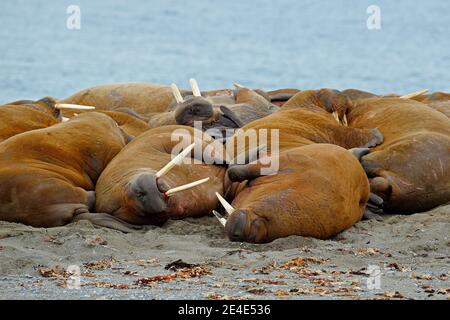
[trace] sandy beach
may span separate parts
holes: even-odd
[[[226,239],[222,228],[213,217],[169,222],[161,228],[151,227],[143,233],[127,234],[103,228],[97,228],[85,221],[50,229],[28,227],[20,224],[0,222],[0,299],[7,299],[450,299],[450,238],[450,204],[428,212],[407,216],[399,215],[385,216],[383,221],[363,221],[332,239],[325,241],[295,236],[277,240],[269,244],[257,245],[230,242]],[[67,267],[77,265],[81,271],[80,286],[76,288]],[[375,281],[376,268],[380,268],[379,289]]]

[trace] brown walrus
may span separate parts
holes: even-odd
[[[11,222],[18,222],[37,227],[51,227],[60,226],[79,219],[87,219],[96,224],[115,228],[125,231],[133,230],[118,220],[106,214],[90,213],[94,208],[95,200],[95,184],[100,174],[108,163],[126,144],[128,137],[109,116],[97,113],[84,113],[67,122],[58,124],[51,127],[27,132],[14,136],[0,144],[0,219]]]
[[[351,128],[343,126],[336,122],[332,115],[326,112],[319,112],[301,108],[295,109],[283,110],[261,119],[252,122],[237,131],[227,145],[227,149],[233,149],[228,153],[237,155],[242,154],[258,145],[267,144],[267,151],[272,150],[272,140],[271,131],[275,134],[278,130],[277,145],[277,150],[282,151],[305,145],[316,143],[325,143],[338,145],[347,149],[359,147],[364,148],[369,148],[381,143],[383,140],[381,133],[376,129],[367,129]],[[257,144],[243,143],[245,139],[251,138]],[[262,142],[262,137],[266,140]]]
[[[318,90],[307,90],[299,92],[286,102],[280,110],[288,110],[301,108],[316,112],[326,112],[332,114],[336,120],[344,125],[347,125],[347,121],[346,116],[347,110],[352,103],[349,97],[334,89],[323,88]]]
[[[222,129],[233,128],[238,128],[254,120],[262,118],[279,110],[277,107],[270,103],[270,97],[265,97],[264,94],[241,86],[236,84],[236,90],[232,91],[232,95],[220,96],[219,92],[212,94],[208,92],[202,95],[195,80],[191,79],[191,83],[193,95],[187,95],[183,96],[176,86],[172,85],[173,94],[176,98],[177,104],[171,106],[167,112],[158,114],[152,116],[149,122],[151,127],[156,127],[175,124],[186,125],[191,125],[196,121],[202,121],[205,130],[212,128]]]
[[[164,112],[172,102],[173,98],[170,86],[146,83],[120,83],[116,84],[111,84],[96,86],[82,90],[58,102],[65,103],[94,106],[99,110],[108,110],[113,111],[130,109],[134,111],[138,114],[145,117],[155,113]]]
[[[229,197],[234,199],[231,205],[220,199],[230,215],[228,219],[223,218],[215,212],[216,215],[223,224],[230,240],[257,243],[269,242],[275,239],[292,235],[298,235],[323,239],[329,238],[350,227],[362,218],[369,195],[369,184],[364,170],[352,153],[338,146],[327,144],[312,144],[306,146],[290,149],[279,154],[279,170],[270,175],[259,176],[260,169],[266,165],[259,162],[246,165],[235,165],[229,168],[227,172],[229,178],[233,181],[242,182]]]
[[[152,129],[142,134],[124,148],[110,163],[102,173],[96,186],[96,206],[97,212],[106,212],[120,219],[136,225],[154,224],[159,225],[170,219],[179,219],[209,214],[218,204],[215,193],[223,193],[223,179],[226,167],[211,164],[215,162],[220,164],[224,162],[223,145],[200,131],[187,126],[165,126]],[[182,147],[187,147],[195,142],[198,149],[186,149],[171,162],[172,153],[178,154]],[[184,190],[184,186],[200,179],[204,183],[189,190]],[[184,157],[190,160],[197,159],[199,163],[180,163]],[[203,163],[200,159],[206,160],[208,164]],[[172,167],[175,162],[180,164]],[[209,181],[202,180],[209,177]],[[174,191],[183,191],[175,194]]]
[[[378,128],[384,136],[384,143],[373,149],[370,154],[363,157],[361,162],[370,179],[371,191],[384,199],[384,210],[388,212],[407,213],[426,211],[434,207],[450,201],[450,119],[436,111],[419,102],[410,99],[388,98],[373,98],[357,101],[348,114],[349,126],[357,128]]]
[[[27,131],[49,127],[60,122],[62,118],[60,110],[54,108],[55,102],[52,98],[44,98],[37,101],[19,101],[0,106],[0,142],[5,140],[10,137]]]

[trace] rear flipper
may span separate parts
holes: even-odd
[[[132,233],[138,230],[143,230],[142,226],[133,225],[126,222],[120,219],[109,214],[103,213],[93,213],[85,212],[77,215],[73,218],[72,222],[76,222],[82,220],[88,220],[93,224],[97,226],[105,227],[116,230],[126,233]]]
[[[384,213],[383,212],[383,199],[375,194],[374,193],[370,193],[369,199],[365,209],[364,216],[365,219],[375,219],[378,221],[382,221],[383,219],[380,214]]]

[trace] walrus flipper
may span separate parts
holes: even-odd
[[[76,215],[73,219],[73,223],[82,220],[86,220],[90,221],[94,225],[108,228],[120,231],[126,233],[132,233],[143,229],[143,227],[135,225],[130,224],[118,218],[106,213],[91,213],[83,213]]]
[[[383,143],[384,137],[382,133],[376,128],[372,129],[366,129],[345,127],[341,126],[342,127],[337,127],[341,130],[342,138],[342,142],[337,144],[348,149],[353,148],[371,148]]]
[[[364,212],[364,218],[367,219],[376,219],[377,221],[381,221],[383,220],[382,216],[379,215],[383,213],[383,204],[384,202],[382,198],[377,195],[373,193],[370,193],[369,199]]]

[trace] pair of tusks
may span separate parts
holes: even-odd
[[[195,142],[186,148],[179,154],[170,161],[162,168],[156,173],[156,179],[160,178],[166,174],[175,166],[181,164],[183,160],[192,150],[195,146]],[[180,186],[170,189],[163,194],[168,197],[176,193],[190,189],[206,182],[209,180],[209,177],[196,181]]]
[[[220,194],[216,192],[216,196],[224,208],[229,217],[235,210],[232,206],[232,205],[227,202]],[[216,211],[214,209],[212,212],[217,219],[218,219],[221,224],[221,225],[225,227],[227,221],[228,220]]]
[[[332,114],[335,120],[340,124],[341,124],[341,119],[340,121],[339,116],[337,111],[334,111]],[[344,126],[348,126],[348,122],[346,114],[343,115],[342,123]]]
[[[184,100],[176,84],[174,82],[171,86],[172,92],[174,96],[177,103],[179,104],[184,102]],[[193,94],[196,97],[201,97],[201,93],[198,84],[196,80],[192,78],[189,81]]]

